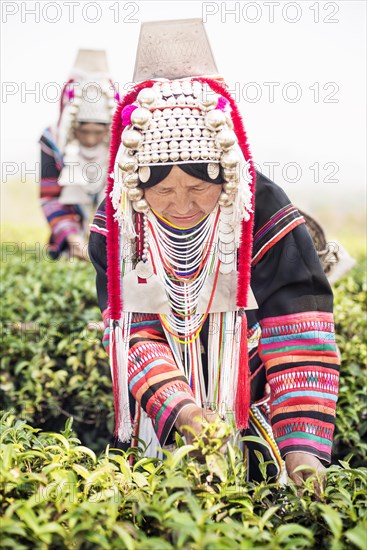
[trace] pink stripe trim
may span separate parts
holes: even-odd
[[[100,234],[104,236],[106,236],[106,235],[108,231],[109,230],[100,228],[99,227],[93,224],[90,224],[90,231],[96,233]]]
[[[333,323],[333,314],[328,312],[316,311],[307,311],[309,312],[298,313],[275,317],[269,317],[265,318],[260,322],[261,326],[265,328],[271,326],[288,325],[293,324],[299,322],[304,322],[325,321],[329,323]]]
[[[169,405],[166,409],[162,414],[159,421],[158,432],[157,437],[158,435],[158,440],[161,436],[161,434],[168,418],[175,406],[181,402],[182,401],[187,399],[192,398],[193,403],[195,403],[195,400],[188,394],[189,395],[185,396],[180,395],[175,398],[171,400]]]

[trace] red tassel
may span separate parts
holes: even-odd
[[[120,263],[119,244],[119,227],[118,223],[114,218],[114,210],[110,194],[113,188],[114,182],[110,175],[114,170],[115,160],[121,141],[121,135],[124,128],[121,118],[121,113],[125,106],[134,102],[140,90],[153,85],[155,81],[145,81],[136,86],[131,92],[126,95],[116,108],[111,127],[111,136],[110,153],[106,197],[107,235],[107,263],[108,297],[110,318],[116,320],[120,319],[122,310],[121,279]]]
[[[117,367],[116,344],[116,340],[114,327],[113,327],[110,335],[111,343],[110,342],[111,350],[112,366],[113,384],[114,410],[115,414],[115,420],[114,435],[117,436],[117,431],[119,424],[120,409],[119,404],[119,396],[118,371]]]
[[[235,406],[235,411],[236,425],[237,429],[242,430],[248,428],[250,405],[250,375],[248,359],[247,332],[247,318],[245,312],[244,312],[241,318],[240,350],[237,386]]]
[[[250,277],[252,250],[252,240],[254,217],[254,203],[255,195],[256,173],[249,147],[245,130],[240,112],[234,99],[226,89],[222,83],[209,78],[197,78],[198,81],[205,83],[215,92],[221,95],[228,100],[232,110],[231,114],[234,126],[234,130],[237,136],[239,145],[243,153],[246,160],[250,165],[250,173],[252,180],[251,186],[252,198],[252,212],[248,221],[243,221],[241,229],[241,239],[238,258],[238,269],[239,273],[238,277],[237,294],[237,306],[240,308],[247,306],[248,292],[250,281]]]

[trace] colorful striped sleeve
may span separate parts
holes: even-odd
[[[274,435],[283,457],[288,453],[293,451],[310,453],[327,462],[330,461],[338,388],[339,361],[335,342],[333,318],[331,313],[315,311],[264,319],[261,321],[262,335],[259,344],[259,354],[266,365],[267,379],[270,385],[272,398],[271,407],[271,418]]]
[[[54,142],[50,129],[46,129],[40,139],[41,155],[41,178],[40,193],[41,199],[50,199],[59,197],[61,192],[61,188],[58,183],[58,179],[62,168],[62,159]]]
[[[128,361],[128,377],[129,389],[136,401],[140,403],[143,408],[151,419],[161,446],[165,444],[180,412],[187,405],[196,404],[192,391],[184,374],[176,365],[170,348],[166,340],[161,324],[157,315],[147,314],[133,314],[130,342],[130,349]]]
[[[338,391],[339,359],[335,342],[333,315],[333,298],[332,291],[324,273],[312,240],[302,217],[292,205],[283,190],[265,178],[259,177],[257,181],[254,244],[251,283],[259,308],[255,314],[262,328],[258,351],[261,361],[265,364],[266,374],[271,390],[271,420],[275,439],[283,457],[290,452],[304,452],[312,454],[326,462],[330,462]]]

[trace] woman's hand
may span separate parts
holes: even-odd
[[[294,472],[295,469],[300,466],[306,466],[315,470],[319,477],[322,477],[326,469],[318,458],[308,453],[296,452],[291,452],[286,455],[285,459],[286,469],[289,477],[294,481],[296,485],[302,485],[303,482],[314,473],[310,470],[303,470]],[[314,485],[316,494],[320,497],[321,489],[320,484],[315,481]]]
[[[202,421],[204,420],[208,422],[215,422],[219,418],[217,413],[207,408],[201,408],[194,404],[184,407],[177,417],[175,424],[176,429],[184,436],[187,444],[191,444],[203,429],[203,425]],[[226,451],[227,445],[226,445],[228,438],[223,441],[223,445],[220,449],[220,452],[224,454]],[[185,429],[185,426],[189,427],[195,432],[193,433],[189,430]]]

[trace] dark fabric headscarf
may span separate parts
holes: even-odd
[[[189,175],[204,181],[215,184],[221,184],[225,183],[223,176],[221,166],[217,178],[213,179],[209,177],[207,169],[209,163],[205,162],[200,163],[194,163],[170,165],[166,165],[164,164],[150,167],[151,172],[149,180],[144,183],[139,181],[139,187],[142,189],[150,188],[164,180],[169,174],[174,166],[178,166],[183,171]]]

